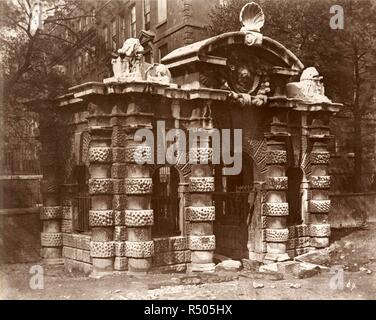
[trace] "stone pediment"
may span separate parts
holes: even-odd
[[[304,67],[298,58],[290,51],[273,39],[263,36],[260,32],[248,31],[240,31],[238,32],[231,32],[216,36],[173,51],[162,59],[162,63],[166,65],[172,73],[173,81],[183,88],[207,88],[229,90],[239,93],[256,94],[261,89],[271,85],[273,91],[277,91],[275,87],[280,77],[284,79],[285,84],[290,77],[298,75]]]

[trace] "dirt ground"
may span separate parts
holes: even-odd
[[[212,274],[151,274],[137,277],[125,274],[115,275],[98,279],[89,278],[67,273],[62,266],[44,266],[44,288],[31,290],[29,282],[32,275],[28,272],[35,263],[21,264],[9,264],[0,266],[0,299],[120,299],[124,300],[137,299],[159,300],[164,299],[200,299],[204,300],[225,299],[369,299],[376,300],[376,223],[371,223],[366,228],[341,230],[332,232],[332,252],[330,261],[326,265],[330,268],[335,265],[343,267],[343,288],[340,282],[333,282],[334,273],[326,271],[310,278],[298,279],[288,275],[282,280],[274,280],[270,277],[264,277],[251,271],[228,272],[220,272]],[[333,283],[337,284],[335,289]]]

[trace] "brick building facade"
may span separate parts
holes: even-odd
[[[79,43],[62,54],[55,64],[63,65],[73,85],[88,81],[98,81],[111,75],[111,53],[115,52],[128,37],[139,38],[145,49],[145,60],[150,63],[159,62],[163,56],[176,49],[207,37],[205,30],[205,22],[211,7],[219,3],[221,1],[181,0],[111,0],[107,1],[101,0],[96,0],[84,2],[84,7],[75,10],[70,15],[81,18],[69,20],[69,27],[55,30],[68,41],[77,35],[81,38]]]

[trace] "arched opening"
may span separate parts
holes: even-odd
[[[254,172],[254,164],[252,158],[243,153],[242,164],[242,171],[239,175],[231,176],[224,176],[222,173],[223,166],[219,165],[215,167],[215,190],[213,197],[216,209],[216,219],[214,223],[214,233],[216,236],[216,253],[230,257],[234,259],[248,258],[248,250],[247,246],[248,240],[248,227],[247,220],[249,220],[248,216],[250,211],[249,198],[250,193],[253,192]]]
[[[301,184],[303,177],[303,169],[296,167],[290,167],[286,172],[288,179],[288,183],[287,200],[289,204],[289,214],[287,218],[287,225],[291,226],[292,225],[298,225],[302,223],[302,195]]]
[[[153,185],[152,208],[154,211],[154,224],[152,228],[152,238],[161,237],[168,237],[181,235],[182,231],[179,226],[179,197],[178,193],[179,179],[179,173],[174,167],[164,166],[157,169],[152,176],[153,180]]]

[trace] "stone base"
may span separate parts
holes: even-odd
[[[89,278],[98,279],[100,279],[106,276],[109,276],[114,274],[114,272],[112,271],[105,272],[101,272],[95,271],[93,270],[91,274],[90,273]]]
[[[264,258],[264,262],[266,263],[271,262],[281,262],[290,260],[290,258],[288,254],[287,253],[279,254],[271,253],[267,253]]]
[[[198,264],[194,264],[192,263],[187,266],[187,272],[215,272],[215,265],[214,263]]]
[[[44,260],[43,258],[43,263],[47,265],[60,265],[64,264],[64,258],[45,258]]]
[[[249,252],[249,260],[257,261],[262,262],[263,262],[263,261],[265,257],[265,253]]]
[[[184,262],[183,264],[178,264],[165,266],[153,267],[150,272],[151,273],[156,273],[154,274],[163,273],[185,273],[187,270],[187,266]]]

